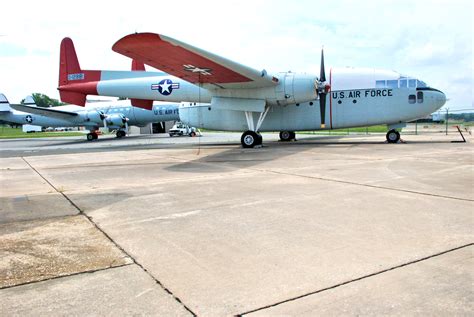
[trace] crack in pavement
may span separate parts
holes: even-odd
[[[78,210],[79,214],[85,216],[92,225],[99,231],[115,246],[122,252],[134,262],[126,265],[135,264],[139,267],[149,276],[167,293],[176,301],[185,308],[188,312],[194,316],[197,316],[182,300],[175,295],[173,293],[170,289],[166,287],[156,278],[140,263],[132,256],[127,252],[102,229],[98,224],[93,221],[92,217],[88,216],[85,212],[68,197],[64,192],[60,191],[47,179],[35,168],[23,157],[21,157],[25,163],[53,188],[55,191],[59,193],[67,200]],[[92,273],[90,272],[79,272],[70,275],[77,275],[85,273]],[[27,283],[27,284],[31,284],[41,282],[39,281]],[[54,278],[66,277],[64,276],[59,276]],[[110,268],[99,269],[101,270],[110,269]]]
[[[274,307],[303,298],[320,293],[330,290],[359,281],[379,275],[397,269],[424,261],[452,252],[465,248],[469,247],[474,245],[474,243],[469,243],[464,245],[463,245],[421,258],[398,265],[379,271],[346,281],[321,289],[304,294],[281,301],[268,305],[251,310],[235,315],[236,316],[242,316]]]
[[[463,201],[474,202],[474,199],[455,197],[436,194],[429,193],[410,190],[402,189],[373,185],[354,182],[341,180],[333,179],[322,177],[304,175],[270,170],[253,168],[248,168],[248,169],[260,172],[291,176],[320,180],[325,181],[352,185],[372,188],[379,189],[394,191],[427,196],[454,200]]]

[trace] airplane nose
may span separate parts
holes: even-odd
[[[439,107],[442,107],[446,102],[447,101],[446,96],[443,92],[438,90],[436,96],[437,97],[435,97]]]

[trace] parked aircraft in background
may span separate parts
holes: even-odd
[[[138,63],[144,63],[167,73],[136,71],[129,72],[115,71],[94,71],[81,69],[71,39],[66,38],[61,42],[59,89],[62,101],[84,105],[87,94],[133,98],[131,104],[150,109],[153,100],[176,102],[186,101],[190,103],[180,108],[180,121],[201,128],[235,131],[243,131],[241,142],[243,147],[253,147],[262,143],[261,131],[280,131],[281,140],[293,139],[296,131],[343,128],[382,124],[388,125],[387,142],[398,142],[400,135],[395,129],[403,126],[405,122],[428,115],[444,105],[446,98],[443,92],[427,86],[424,82],[392,71],[354,68],[330,68],[328,79],[325,71],[323,51],[321,56],[320,76],[289,72],[270,74],[265,70],[260,71],[250,68],[166,36],[150,33],[136,33],[123,37],[112,46],[113,50],[131,58]]]
[[[25,104],[19,105],[11,105],[3,94],[0,94],[0,120],[20,124],[28,124],[47,127],[70,127],[83,126],[91,132],[87,134],[87,140],[93,140],[98,138],[97,130],[101,127],[115,128],[117,137],[124,137],[128,130],[128,125],[139,126],[144,126],[152,122],[175,121],[179,121],[179,109],[178,104],[170,103],[155,102],[151,110],[133,107],[128,100],[86,103],[85,107],[74,105],[68,105],[51,108],[36,107],[32,98],[28,96],[25,100]]]

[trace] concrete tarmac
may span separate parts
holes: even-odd
[[[0,141],[0,181],[0,315],[91,315],[116,314],[221,316],[226,315],[472,315],[474,309],[473,276],[474,147],[470,136],[467,143],[450,143],[459,136],[434,134],[402,136],[407,143],[386,144],[384,135],[319,136],[302,135],[297,142],[279,143],[275,134],[264,134],[264,148],[242,149],[239,145],[240,134],[209,133],[200,138],[135,137],[121,140],[106,137],[94,144],[77,138],[40,139]]]

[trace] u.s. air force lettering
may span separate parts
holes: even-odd
[[[362,90],[340,91],[336,91],[332,92],[332,97],[333,99],[356,98],[367,97],[365,98],[384,97],[392,97],[393,95],[393,89],[371,89],[367,90]]]

